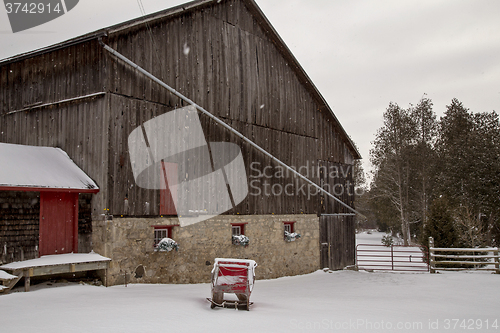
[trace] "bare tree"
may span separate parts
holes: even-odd
[[[455,228],[457,231],[458,238],[462,246],[472,248],[483,246],[486,242],[487,238],[487,234],[486,229],[487,229],[481,219],[482,213],[477,214],[473,213],[471,209],[467,206],[463,206],[456,215],[454,219],[455,223]]]
[[[416,143],[414,149],[414,153],[411,158],[416,170],[413,189],[415,193],[415,204],[413,208],[415,220],[419,227],[424,227],[426,223],[428,210],[432,195],[433,185],[435,176],[435,164],[437,160],[434,148],[436,142],[438,130],[438,124],[435,114],[432,109],[432,101],[424,96],[417,105],[417,106],[411,109],[411,116],[416,126]],[[419,230],[422,228],[414,228]]]
[[[416,127],[409,111],[401,108],[397,104],[391,103],[384,114],[384,126],[378,130],[375,141],[373,143],[373,148],[370,152],[371,161],[375,168],[374,183],[377,195],[387,198],[399,214],[399,221],[404,244],[408,245],[410,241],[409,214],[410,192],[410,168],[409,157],[412,147],[416,141]]]

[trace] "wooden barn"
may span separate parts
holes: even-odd
[[[0,143],[59,148],[100,188],[80,192],[78,203],[77,245],[71,250],[94,251],[112,260],[108,273],[108,283],[138,282],[187,283],[209,281],[211,266],[217,257],[251,258],[258,263],[257,278],[268,278],[307,273],[325,267],[341,269],[354,263],[355,239],[352,167],[359,154],[327,103],[257,5],[253,0],[199,0],[132,20],[54,45],[0,61]],[[41,250],[40,238],[46,221],[41,220],[42,191],[0,187],[0,260],[5,263],[57,252]],[[172,141],[185,134],[183,127],[199,134],[195,148],[209,147],[211,171],[223,170],[222,189],[214,190],[214,182],[196,181],[197,187],[183,196],[182,178],[192,171],[163,157]],[[232,170],[218,164],[214,154],[230,155],[227,147],[237,147]],[[155,247],[165,236],[176,241],[179,250],[156,252]],[[203,209],[186,209],[186,203],[202,195]],[[166,129],[178,113],[186,115],[176,128]],[[325,194],[296,174],[294,170],[331,194]],[[234,242],[235,236],[248,236],[249,244]],[[244,184],[243,195],[238,196],[234,184]],[[187,224],[184,219],[189,213],[199,219]],[[156,180],[144,182],[142,169],[149,169],[146,176]],[[214,213],[206,215],[207,207],[216,207]],[[153,142],[152,133],[163,138]],[[232,190],[227,199],[220,193]],[[49,223],[58,224],[56,216]],[[199,163],[190,164],[195,170]]]

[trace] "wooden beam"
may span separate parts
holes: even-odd
[[[42,266],[30,268],[34,271],[32,276],[42,276],[55,274],[72,273],[86,271],[103,269],[107,269],[109,261],[102,261],[100,262],[76,263],[66,264],[47,266]]]
[[[38,187],[16,186],[0,186],[0,191],[10,191],[33,192],[44,192],[48,191],[53,192],[61,192],[84,193],[90,193],[95,194],[99,192],[99,189],[80,189],[60,188],[56,188]]]

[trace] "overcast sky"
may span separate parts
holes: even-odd
[[[418,103],[425,93],[434,103],[434,110],[440,117],[452,98],[457,98],[473,112],[500,111],[500,0],[259,0],[255,0],[325,98],[347,132],[357,144],[368,169],[369,149],[377,129],[382,125],[382,115],[391,100],[403,107]],[[0,8],[0,59],[49,45],[142,15],[137,0],[81,0],[75,8],[60,18],[23,32],[12,33],[5,8]],[[181,0],[141,0],[147,14],[187,2]]]

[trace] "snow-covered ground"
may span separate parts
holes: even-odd
[[[277,279],[256,281],[251,299],[254,303],[250,311],[239,311],[232,309],[211,309],[206,297],[210,297],[210,284],[178,285],[141,285],[115,286],[109,288],[67,283],[43,284],[33,286],[29,293],[17,292],[0,296],[0,332],[7,332],[245,332],[307,332],[324,331],[383,332],[387,331],[408,332],[478,331],[500,331],[500,276],[483,272],[434,274],[424,273],[373,273],[350,271],[327,272],[319,271],[311,274]],[[370,239],[381,236],[362,234]]]

